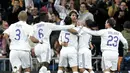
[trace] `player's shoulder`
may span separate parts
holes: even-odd
[[[99,29],[103,31],[109,30],[107,29]]]
[[[37,23],[45,26],[53,25],[55,23],[45,22],[41,22]]]
[[[90,28],[86,27],[79,27],[80,29],[85,30],[90,30]]]
[[[18,23],[17,21],[16,23],[13,23],[8,27],[11,28],[15,27]]]
[[[113,31],[118,33],[121,34],[121,32],[114,29],[113,30]]]

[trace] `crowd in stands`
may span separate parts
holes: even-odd
[[[27,11],[28,15],[27,23],[30,25],[34,25],[34,24],[39,22],[40,20],[39,16],[39,12],[43,12],[41,11],[48,13],[49,19],[49,22],[56,23],[56,25],[60,25],[61,20],[65,18],[69,13],[69,12],[73,10],[77,12],[79,16],[78,15],[78,20],[81,22],[83,22],[90,19],[91,20],[95,23],[89,26],[92,27],[93,30],[96,30],[105,29],[105,21],[109,18],[113,18],[116,20],[116,24],[114,27],[115,30],[122,32],[123,35],[127,40],[130,47],[130,0],[0,0],[0,58],[8,58],[9,54],[9,48],[7,44],[5,39],[3,39],[3,31],[7,29],[11,24],[17,22],[18,20],[18,13],[23,10]],[[51,34],[50,38],[51,44],[51,48],[53,49],[54,53],[53,57],[58,57],[61,47],[58,42],[57,40],[59,36],[60,32],[61,31],[53,31]],[[92,44],[96,47],[93,48],[96,48],[96,55],[93,56],[96,56],[101,55],[100,46],[100,37],[93,36],[92,40]],[[125,70],[124,63],[122,64],[121,62],[123,58],[123,62],[125,61],[123,57],[125,54],[127,53],[127,49],[123,49],[122,46],[119,46],[119,65],[121,64],[121,70]],[[2,67],[2,61],[0,61],[0,70]],[[128,68],[125,68],[130,70],[130,66],[128,65],[126,66],[129,66]],[[126,55],[130,57],[130,54],[128,54]],[[130,65],[130,62],[130,59],[126,58],[128,59]],[[33,43],[31,43],[33,49]],[[48,20],[45,19],[45,21],[48,21]],[[117,68],[120,69],[120,66]],[[94,52],[95,54],[95,49]]]

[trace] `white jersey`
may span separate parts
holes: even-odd
[[[53,24],[55,23],[42,22],[38,22],[40,23],[35,24],[33,27],[34,30],[32,34],[31,32],[31,36],[35,36],[37,39],[42,40],[44,41],[42,42],[49,44],[49,38],[52,31],[56,30],[69,29],[75,27],[71,25],[66,26],[62,25],[64,26]]]
[[[32,27],[25,22],[21,21],[20,21],[18,22],[17,22],[13,24],[11,24],[9,28],[4,31],[4,33],[8,34],[11,41],[10,46],[10,50],[13,50],[11,49],[16,50],[25,50],[30,51],[31,50],[28,39],[29,34],[31,33]]]
[[[59,36],[59,40],[58,38],[60,44],[63,42],[67,42],[68,43],[68,47],[75,47],[77,50],[78,41],[77,43],[78,38],[77,35],[75,35],[71,33],[68,31],[62,30]],[[74,29],[76,29],[75,27]]]
[[[119,42],[120,40],[124,45],[124,47],[128,48],[128,44],[126,40],[122,35],[121,33],[112,28],[104,29],[97,31],[93,31],[87,28],[84,30],[84,31],[90,34],[97,36],[101,36],[101,48],[102,52],[105,50],[115,51],[118,52]]]
[[[84,48],[88,48],[89,49],[91,47],[89,46],[92,38],[92,36],[91,35],[83,31],[84,28],[85,30],[85,27],[83,27],[79,33],[80,34],[79,37],[79,50],[83,49]]]

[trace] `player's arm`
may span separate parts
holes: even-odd
[[[70,29],[74,27],[74,25],[57,25],[53,23],[46,23],[50,29],[54,31],[59,30],[63,30]]]
[[[34,43],[41,43],[42,45],[43,41],[41,40],[39,40],[34,37],[35,36],[30,36],[30,40]]]
[[[42,43],[42,40],[39,40],[33,36],[35,32],[35,25],[29,35],[29,39],[34,43]]]
[[[9,37],[10,31],[10,27],[4,31],[3,34],[4,34],[3,37],[6,41],[7,44],[10,45]]]
[[[61,32],[58,39],[60,45],[66,47],[68,46],[68,43],[63,41],[62,40],[63,35],[62,37],[63,33],[62,35],[62,30]]]
[[[83,31],[91,35],[97,36],[101,36],[105,33],[105,29],[100,30],[96,31],[94,31],[88,28],[84,28]]]
[[[121,33],[120,34],[120,38],[122,39],[120,39],[124,46],[123,48],[126,49],[128,49],[128,43],[126,39],[125,39]]]
[[[78,31],[72,28],[67,30],[69,31],[69,32],[76,35],[77,33],[78,35]]]
[[[34,43],[39,43],[39,40],[34,37],[35,36],[30,36],[30,40]]]
[[[7,54],[6,49],[6,44],[7,46],[6,39],[4,37],[2,40],[2,45],[3,43],[2,47],[3,51],[2,54],[5,55]]]
[[[62,41],[62,32],[61,30],[58,40],[60,45],[61,45]]]
[[[93,50],[94,47],[92,43],[92,35],[90,39],[89,38],[90,44],[89,42],[90,50]]]

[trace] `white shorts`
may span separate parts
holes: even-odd
[[[63,47],[60,52],[59,63],[59,67],[67,67],[69,63],[70,68],[71,67],[77,66],[77,52],[75,48],[73,47]]]
[[[108,51],[104,51],[102,54],[102,69],[103,71],[110,68],[110,70],[114,71],[117,70],[118,58],[118,54],[119,56],[118,52]]]
[[[17,67],[17,69],[20,69],[21,66],[23,69],[31,67],[32,60],[31,55],[29,51],[21,51],[15,50],[11,50],[10,52],[9,59],[11,63],[13,71],[14,71],[14,67]]]
[[[79,49],[78,60],[78,64],[79,68],[92,69],[92,55],[91,50],[87,50],[81,51]],[[86,47],[85,49],[87,49]]]
[[[51,50],[48,45],[49,44],[44,44],[46,43],[42,44],[37,44],[34,49],[34,51],[38,61],[41,62],[46,62],[50,63],[51,57]]]

